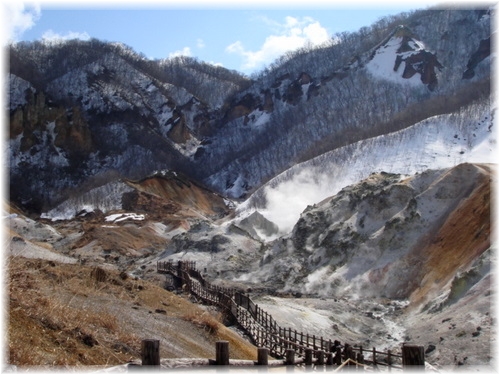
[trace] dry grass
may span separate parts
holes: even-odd
[[[160,348],[162,358],[189,357],[213,357],[215,341],[222,339],[230,340],[232,358],[255,359],[257,349],[220,323],[220,317],[212,315],[189,301],[146,281],[121,277],[119,272],[105,270],[105,281],[97,281],[95,268],[72,264],[62,264],[50,261],[12,257],[8,259],[8,288],[9,292],[8,321],[8,363],[20,366],[45,366],[80,367],[92,365],[116,365],[139,359],[141,340],[156,336],[168,344]],[[161,308],[166,314],[154,313]]]
[[[71,279],[85,278],[85,269],[75,273],[71,272],[72,265],[59,265],[53,262],[18,258],[10,258],[9,263],[9,312],[8,316],[9,338],[9,363],[21,366],[73,366],[106,365],[123,363],[139,355],[139,339],[131,337],[121,330],[116,317],[109,313],[95,308],[83,309],[71,306],[71,299],[66,299],[70,294],[66,289],[65,282]],[[127,340],[120,345],[130,347],[130,352],[126,354],[113,349],[122,338]],[[88,280],[80,284],[82,290],[89,290],[92,283]]]
[[[217,334],[221,325],[222,325],[221,320],[221,316],[216,317],[209,313],[205,311],[190,311],[184,315],[183,319],[192,323],[200,327],[208,332],[212,334]]]

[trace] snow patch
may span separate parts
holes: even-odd
[[[271,117],[271,114],[266,112],[256,111],[254,112],[260,112],[258,115],[257,119],[254,123],[253,126],[256,127],[261,127],[269,122]]]
[[[118,214],[114,214],[107,216],[106,215],[105,221],[109,222],[113,222],[115,223],[127,220],[134,220],[141,221],[145,219],[145,215],[141,214],[131,213],[120,213]]]
[[[194,157],[197,151],[201,144],[201,141],[194,137],[190,137],[184,144],[178,144],[174,142],[171,142],[172,144],[179,152],[188,157]]]
[[[415,50],[407,52],[399,53],[397,51],[400,47],[403,40],[403,37],[392,37],[385,45],[377,49],[375,55],[371,61],[367,63],[366,68],[373,76],[398,83],[404,83],[414,85],[414,86],[421,85],[420,75],[416,74],[409,79],[402,78],[402,75],[405,64],[400,64],[396,72],[394,71],[394,67],[397,55],[404,59],[424,49],[424,45],[413,40],[409,42],[410,46]]]
[[[47,212],[41,214],[41,218],[48,219],[53,221],[62,220],[72,220],[79,212],[92,212],[99,210],[105,213],[112,210],[118,210],[122,208],[122,195],[133,190],[131,187],[121,182],[113,182],[91,190],[74,198],[69,199],[58,206]]]

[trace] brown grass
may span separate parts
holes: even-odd
[[[222,325],[220,316],[216,318],[216,317],[209,313],[204,311],[190,311],[184,315],[183,319],[192,323],[200,327],[208,332],[212,334],[217,334],[219,331],[219,327]]]
[[[123,363],[139,355],[139,339],[132,343],[132,352],[126,355],[111,349],[121,337],[126,337],[125,333],[121,331],[116,317],[107,312],[96,309],[82,309],[73,307],[63,298],[70,295],[65,289],[65,282],[70,278],[77,278],[85,274],[72,274],[68,268],[75,268],[70,265],[59,265],[53,262],[37,260],[27,260],[20,258],[10,258],[9,263],[10,278],[9,283],[9,312],[8,317],[9,337],[8,341],[9,351],[9,363],[21,366],[72,366],[103,365]],[[89,283],[80,283],[83,289],[90,289]]]
[[[96,281],[94,268],[73,264],[61,264],[57,262],[11,256],[8,260],[8,289],[9,293],[8,316],[8,363],[20,366],[45,366],[80,367],[92,365],[108,366],[122,364],[132,360],[140,359],[141,340],[156,335],[165,343],[160,349],[162,358],[189,357],[213,358],[215,341],[222,339],[230,341],[232,358],[256,359],[256,348],[224,326],[217,315],[212,315],[186,300],[154,284],[129,277],[123,279],[118,271],[103,270],[106,274],[105,281]],[[154,313],[158,309],[166,310],[166,314]]]

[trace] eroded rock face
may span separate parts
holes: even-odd
[[[473,78],[475,74],[474,70],[479,63],[489,56],[490,56],[491,46],[490,38],[486,38],[488,39],[481,40],[479,46],[477,50],[471,57],[468,62],[467,66],[467,70],[463,74],[463,79],[468,79]]]
[[[260,238],[259,233],[260,232],[265,236],[269,237],[278,234],[279,229],[277,225],[267,219],[261,214],[257,210],[254,213],[239,222],[238,226],[242,228],[255,238]]]
[[[230,121],[240,117],[246,116],[256,109],[261,103],[260,98],[255,96],[251,94],[248,94],[243,97],[237,102],[233,105],[231,105],[230,110],[227,111],[226,117],[227,121]]]
[[[60,148],[67,153],[69,157],[76,153],[89,154],[93,148],[93,144],[90,129],[79,107],[73,107],[68,109],[58,106],[52,105],[47,99],[43,92],[35,93],[30,90],[27,93],[27,104],[22,107],[18,107],[11,116],[9,136],[12,139],[22,135],[20,151],[25,152],[30,150],[36,145],[40,145],[48,141],[54,146]],[[47,131],[54,133],[48,135],[49,139],[45,140]]]
[[[162,217],[161,213],[168,214],[174,214],[184,210],[183,215],[188,216],[195,216],[209,217],[214,219],[226,216],[230,211],[223,198],[204,188],[198,185],[187,177],[175,172],[162,172],[154,176],[138,181],[128,181],[128,185],[134,188],[135,192],[128,193],[126,201],[131,209],[139,209],[139,212],[155,212],[158,207],[157,216]]]
[[[491,169],[481,165],[463,164],[449,170],[432,170],[407,178],[400,175],[383,173],[373,174],[365,180],[344,189],[335,196],[317,205],[308,207],[302,214],[289,238],[275,241],[262,258],[261,267],[255,274],[255,281],[272,280],[272,284],[284,290],[299,291],[306,294],[314,292],[326,296],[335,296],[352,293],[357,295],[386,297],[393,299],[411,299],[416,304],[421,304],[450,282],[461,267],[466,267],[490,247],[490,208],[489,198]]]
[[[313,79],[307,72],[302,72],[298,77],[298,78],[291,82],[287,85],[284,92],[282,96],[282,100],[292,105],[297,105],[304,97],[308,98],[312,95],[317,95],[317,92],[309,92],[311,87],[317,88],[317,86],[313,85]],[[307,94],[307,96],[304,95]]]
[[[436,73],[436,70],[440,70],[444,67],[439,62],[435,54],[427,51],[420,51],[404,59],[405,67],[403,74],[403,78],[412,78],[416,73],[420,74],[422,83],[426,85],[432,92],[437,87],[438,81]]]
[[[402,63],[404,67],[402,74],[402,78],[409,79],[418,74],[420,75],[420,80],[430,91],[434,91],[438,84],[437,71],[443,69],[442,65],[438,60],[437,55],[425,49],[414,33],[408,27],[400,26],[394,32],[390,38],[380,47],[373,53],[375,55],[386,49],[390,49],[396,44],[394,59],[395,58],[393,71],[397,73]]]

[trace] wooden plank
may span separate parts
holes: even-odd
[[[361,365],[364,365],[364,357],[362,353],[362,352],[358,353],[357,352],[356,358],[356,362]],[[358,364],[358,368],[364,369],[364,366],[359,366]]]
[[[333,357],[333,353],[332,352],[328,352],[327,354],[326,365],[328,366],[332,366],[334,363]]]
[[[342,362],[342,350],[340,346],[337,346],[335,360],[337,366],[340,366]]]
[[[392,361],[391,355],[391,351],[389,349],[387,353],[388,370],[390,373],[391,369]]]
[[[317,365],[323,366],[325,363],[325,352],[323,350],[319,350],[317,353]]]

